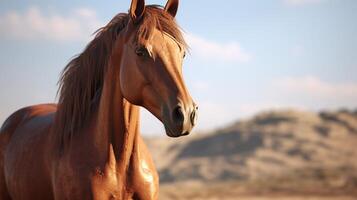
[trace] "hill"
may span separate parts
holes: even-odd
[[[233,188],[238,192],[232,196],[252,193],[256,194],[274,191],[276,193],[334,195],[350,194],[354,195],[357,188],[357,112],[343,111],[314,113],[289,110],[290,111],[274,111],[261,113],[250,119],[239,121],[228,126],[207,134],[193,135],[182,139],[152,138],[147,140],[148,144],[160,173],[160,180],[166,194],[173,195],[177,194],[169,189],[180,187],[185,191],[184,187],[196,188],[198,192],[208,188],[212,191],[221,187],[220,191]]]

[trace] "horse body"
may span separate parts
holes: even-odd
[[[62,74],[59,93],[59,104],[46,104],[23,108],[10,116],[0,130],[0,199],[89,199],[154,200],[158,198],[158,175],[149,152],[140,135],[139,128],[139,106],[146,108],[164,124],[167,136],[178,137],[189,134],[195,124],[197,108],[187,90],[183,80],[181,67],[185,47],[183,39],[174,19],[178,5],[178,0],[169,0],[164,9],[156,6],[145,6],[144,0],[133,0],[128,14],[119,14],[106,26],[99,30],[95,38],[82,53],[68,64]]]
[[[90,134],[97,134],[106,135],[102,132],[96,132],[97,126],[90,126],[83,130],[87,134],[80,134],[71,140],[71,145],[66,152],[59,152],[58,142],[56,142],[54,132],[51,131],[57,105],[40,105],[24,108],[14,113],[6,122],[0,132],[1,153],[2,161],[7,164],[1,166],[3,180],[9,180],[5,183],[1,182],[1,199],[10,199],[9,192],[13,199],[133,199],[156,199],[158,194],[158,176],[148,151],[138,131],[138,124],[131,120],[137,120],[139,108],[127,102],[128,121],[135,132],[125,139],[126,143],[116,144],[109,140],[104,149]],[[121,149],[122,157],[118,156],[115,149]],[[123,151],[123,147],[133,149],[130,151]],[[123,156],[130,156],[124,163]],[[130,173],[130,177],[125,176]]]
[[[1,199],[9,199],[9,193],[11,193],[13,199],[29,199],[29,197],[35,197],[31,199],[41,199],[52,195],[51,180],[49,179],[50,175],[50,166],[47,158],[50,156],[46,150],[50,140],[49,135],[53,114],[55,107],[51,105],[45,105],[41,106],[37,106],[24,108],[11,115],[4,124],[0,132],[1,155],[1,179],[0,184],[1,191],[0,195]]]

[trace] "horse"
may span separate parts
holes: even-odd
[[[132,0],[128,13],[119,13],[108,24],[97,31],[95,37],[77,57],[73,58],[63,70],[59,81],[58,104],[45,104],[26,107],[14,112],[4,123],[0,130],[0,199],[72,199],[119,199],[150,200],[158,198],[159,178],[152,159],[139,131],[139,108],[144,107],[163,123],[167,137],[178,137],[188,135],[196,124],[197,116],[197,107],[189,93],[183,79],[182,66],[187,46],[175,18],[179,4],[178,0],[168,0],[165,6],[145,5],[144,0]]]

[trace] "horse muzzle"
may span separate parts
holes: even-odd
[[[167,123],[164,123],[165,127],[166,133],[169,137],[179,137],[189,135],[191,131],[196,124],[197,120],[198,107],[196,104],[192,103],[188,105],[184,106],[184,104],[180,103],[179,103],[171,109],[169,109],[169,116],[165,117],[167,120],[164,121]]]

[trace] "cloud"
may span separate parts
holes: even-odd
[[[275,98],[290,104],[299,105],[310,108],[320,109],[323,108],[335,108],[342,107],[355,108],[357,105],[357,82],[349,82],[333,83],[324,81],[317,77],[313,76],[304,76],[302,77],[286,77],[279,80],[273,82],[271,92],[275,91]]]
[[[235,62],[249,62],[253,57],[243,49],[237,42],[223,43],[215,42],[193,34],[187,34],[185,37],[187,41],[190,46],[193,56],[197,56],[204,59],[209,60],[215,60]]]
[[[299,6],[311,4],[315,4],[323,2],[325,0],[283,0],[284,3],[291,6]]]
[[[356,109],[357,105],[357,82],[341,82],[337,83],[325,81],[318,77],[314,76],[302,76],[300,77],[282,77],[275,80],[260,87],[256,92],[260,94],[254,98],[244,93],[236,93],[239,95],[227,94],[226,98],[233,99],[233,101],[222,100],[218,102],[205,99],[199,102],[199,118],[198,125],[196,130],[209,130],[213,128],[221,127],[239,119],[252,116],[259,112],[271,110],[291,109],[317,111],[324,110],[345,108],[352,109]]]
[[[357,83],[350,83],[346,82],[338,83],[329,83],[318,78],[313,76],[305,76],[301,77],[290,77],[282,78],[275,83],[278,84],[280,88],[290,93],[294,92],[306,94],[311,96],[328,97],[334,97],[339,96],[342,98],[357,98]]]
[[[10,11],[0,16],[0,36],[15,39],[32,40],[36,39],[40,40],[44,39],[58,41],[83,41],[88,40],[93,32],[100,27],[101,24],[93,10],[85,8],[74,9],[70,14],[61,16],[55,13],[46,14],[36,7],[31,7],[22,13],[15,11]]]

